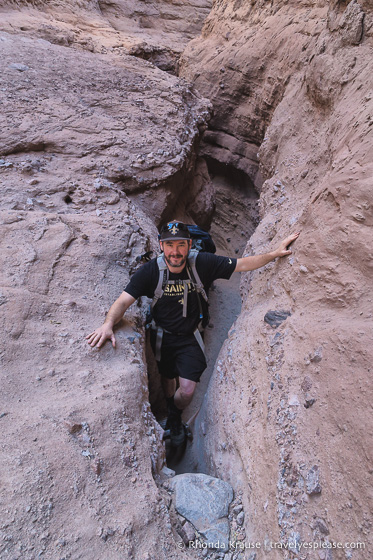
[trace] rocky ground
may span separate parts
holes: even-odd
[[[371,318],[371,247],[372,53],[373,13],[369,0],[302,2],[224,0],[211,2],[46,2],[5,1],[0,8],[0,105],[1,263],[0,306],[4,335],[0,356],[2,368],[0,423],[2,427],[0,553],[1,559],[161,559],[207,557],[234,560],[270,558],[337,560],[370,559],[371,509]],[[261,543],[261,549],[223,553],[179,547],[182,521],[174,509],[159,426],[150,410],[143,324],[144,303],[132,308],[118,327],[116,351],[108,344],[100,351],[89,349],[84,338],[101,320],[138,265],[137,256],[156,249],[156,225],[178,213],[211,228],[222,253],[233,254],[270,251],[290,231],[301,230],[292,257],[241,277],[242,310],[220,352],[215,368],[210,360],[211,383],[200,388],[192,413],[203,407],[194,420],[193,468],[230,482],[235,494],[229,513],[234,542]],[[365,550],[350,548],[297,551],[270,547],[270,543],[365,542]],[[213,294],[226,323],[234,294],[219,285]],[[268,311],[285,312],[277,323],[268,324]],[[206,335],[215,340],[214,326]]]

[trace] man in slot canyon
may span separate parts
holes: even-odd
[[[277,258],[281,258],[291,254],[290,245],[299,237],[299,232],[293,234],[284,239],[273,252],[240,258],[233,258],[192,250],[192,238],[187,225],[174,219],[160,229],[159,240],[161,255],[145,264],[135,273],[122,293],[109,310],[103,325],[93,331],[86,338],[91,347],[101,347],[109,338],[115,348],[116,341],[113,329],[115,324],[119,322],[128,308],[141,296],[146,296],[153,300],[151,305],[152,315],[150,340],[161,378],[162,387],[167,401],[168,415],[166,426],[170,431],[171,445],[176,447],[182,444],[185,439],[185,430],[181,418],[182,412],[190,403],[201,376],[207,366],[201,333],[208,320],[207,293],[213,281],[219,279],[229,279],[234,272],[245,272],[255,270],[264,266]]]

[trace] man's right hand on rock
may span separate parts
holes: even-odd
[[[115,348],[116,344],[116,340],[114,335],[113,330],[109,325],[103,324],[102,326],[96,329],[86,337],[88,344],[92,347],[98,346],[96,347],[100,348],[108,338],[110,339],[114,348]]]

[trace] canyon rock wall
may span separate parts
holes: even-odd
[[[18,30],[25,34],[43,38],[53,43],[68,46],[72,46],[99,53],[131,54],[151,61],[164,70],[175,72],[178,65],[178,58],[188,42],[200,32],[203,22],[210,10],[211,0],[182,1],[170,0],[152,0],[145,2],[138,0],[85,0],[61,2],[57,0],[50,1],[42,0],[5,0],[0,7],[1,29],[11,32]]]
[[[244,490],[247,540],[261,542],[262,548],[255,558],[265,558],[264,543],[279,541],[291,544],[306,542],[365,542],[366,550],[328,549],[295,551],[272,550],[267,558],[370,559],[369,542],[372,524],[372,365],[372,198],[373,97],[372,60],[373,11],[370,2],[259,2],[217,0],[199,38],[191,42],[182,56],[181,75],[192,81],[197,89],[213,102],[214,112],[202,149],[210,157],[236,165],[256,179],[259,172],[261,222],[246,248],[246,254],[268,251],[292,230],[301,232],[290,257],[243,276],[241,284],[243,299],[242,312],[232,329],[220,355],[197,425],[206,436],[203,468]],[[275,328],[263,320],[268,311],[287,311],[289,316]],[[259,159],[251,170],[244,151],[249,146]]]
[[[0,555],[2,559],[65,558],[139,558],[178,558],[179,553],[171,529],[168,494],[160,487],[165,456],[161,430],[150,411],[146,363],[144,357],[143,308],[134,306],[119,327],[116,351],[108,344],[100,351],[89,347],[84,337],[102,322],[110,305],[121,293],[144,251],[156,251],[156,224],[166,206],[177,198],[194,166],[196,142],[209,114],[209,104],[175,77],[138,58],[113,51],[99,52],[57,40],[52,42],[30,25],[30,12],[35,23],[51,16],[55,7],[50,3],[45,14],[36,13],[36,4],[23,4],[14,9],[2,7],[0,39],[0,101],[1,267],[0,307],[3,335],[0,354],[1,364],[1,520]],[[78,28],[83,22],[65,6],[64,17]],[[98,16],[91,4],[80,4],[86,18]]]

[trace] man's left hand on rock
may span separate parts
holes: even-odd
[[[295,232],[297,233],[292,234],[283,240],[280,244],[275,251],[276,258],[277,257],[283,257],[291,254],[292,252],[290,245],[297,239],[300,234],[300,232]]]

